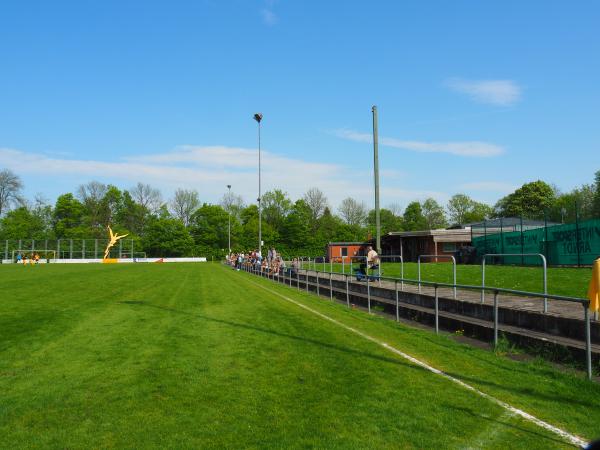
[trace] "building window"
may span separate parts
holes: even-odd
[[[456,251],[456,243],[454,243],[444,242],[442,248],[444,253],[452,253]]]
[[[348,256],[348,248],[346,247],[342,247],[341,250],[341,256],[344,257]]]

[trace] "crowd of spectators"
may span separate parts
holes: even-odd
[[[294,276],[298,273],[298,259],[294,258],[291,262],[291,266],[287,268],[285,259],[274,248],[270,248],[267,253],[267,257],[263,257],[261,253],[257,250],[247,252],[235,253],[230,254],[227,260],[230,266],[239,271],[244,267],[249,268],[274,276],[282,275],[286,272]]]

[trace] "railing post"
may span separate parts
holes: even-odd
[[[587,376],[590,381],[592,378],[592,371],[591,348],[591,337],[590,322],[589,307],[589,303],[584,305],[585,332],[586,340],[586,356]]]
[[[398,283],[396,279],[395,281],[395,290],[396,308],[396,321],[399,322],[399,302]]]
[[[481,302],[483,305],[485,298],[485,275],[486,259],[486,255],[484,255],[482,259],[482,281],[481,298]]]
[[[498,314],[498,290],[494,291],[494,304],[493,308],[494,320],[494,348],[496,348],[498,344],[498,319],[499,321]]]
[[[457,298],[457,286],[456,288],[457,280],[457,271],[456,260],[454,256],[451,256],[451,257],[453,264],[453,270],[454,286],[453,291],[455,301]]]
[[[421,275],[420,254],[418,257],[418,293],[421,293]]]
[[[333,301],[332,281],[332,274],[330,271],[329,276],[329,286],[330,296],[330,300]]]
[[[401,266],[401,290],[404,291],[404,267],[403,256],[400,256]]]
[[[367,285],[368,303],[368,312],[371,313],[371,304],[370,287],[370,282],[368,272],[368,268],[367,270]]]
[[[317,296],[320,296],[320,288],[319,277],[319,273],[320,272],[316,271],[316,275],[317,291]]]
[[[308,272],[310,271],[306,270],[306,285],[305,283],[306,292],[309,292],[309,277]]]
[[[346,290],[346,297],[347,305],[348,309],[350,307],[349,294],[349,287],[348,276],[344,274],[345,278]]]
[[[544,294],[546,295],[548,294],[547,289],[547,264],[546,257],[542,254],[540,254],[543,264],[543,282]],[[544,301],[544,313],[548,313],[548,300],[545,296]]]
[[[439,334],[439,305],[438,288],[437,284],[434,285],[435,297],[435,330],[436,334]]]
[[[342,273],[345,274],[345,261],[343,256],[342,259]]]

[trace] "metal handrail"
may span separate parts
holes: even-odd
[[[498,333],[499,329],[498,318],[498,295],[502,293],[522,296],[574,302],[582,305],[584,309],[586,360],[587,373],[588,379],[592,380],[591,345],[591,329],[589,309],[590,301],[584,298],[555,295],[544,293],[537,293],[510,289],[449,283],[428,282],[419,280],[401,279],[390,277],[380,277],[383,279],[393,281],[396,293],[396,317],[398,320],[399,314],[398,310],[399,306],[397,284],[398,281],[434,287],[435,293],[435,325],[436,333],[439,333],[439,305],[438,288],[442,287],[453,288],[459,288],[467,290],[488,290],[494,293],[493,313],[494,319],[494,345],[496,346],[498,342]],[[346,303],[350,308],[349,295],[349,286],[348,279],[352,276],[343,274],[346,284]],[[371,311],[371,297],[369,280],[367,277],[367,292],[368,310]],[[329,272],[329,282],[330,298],[333,299],[332,278],[333,273]],[[317,276],[316,283],[309,283],[315,285],[317,294],[319,296],[319,272],[316,270]],[[308,293],[309,288],[308,270],[305,270],[305,286]],[[276,280],[285,284],[286,275],[283,272],[281,279],[278,275]],[[298,290],[300,279],[300,269],[297,274]],[[265,273],[259,272],[257,273],[264,277]],[[276,281],[274,276],[271,280]],[[271,279],[268,274],[267,278]]]
[[[451,259],[453,263],[453,281],[456,286],[456,260],[454,256],[450,255],[418,255],[418,271],[419,291],[420,294],[421,290],[421,258],[440,258]],[[457,291],[455,286],[454,291],[454,299],[457,299]]]
[[[516,253],[510,254],[509,252],[504,254],[484,254],[482,258],[482,286],[485,287],[485,273],[486,261],[487,257],[512,257],[510,256],[532,257],[532,256],[541,258],[543,265],[543,285],[544,293],[547,294],[547,262],[546,258],[543,254],[537,253],[522,253],[524,254]],[[544,313],[548,313],[548,304],[545,298],[544,307]],[[483,303],[485,299],[485,292],[483,289],[481,292],[481,303]]]

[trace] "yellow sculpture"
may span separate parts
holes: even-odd
[[[127,236],[128,236],[128,234],[122,235],[118,235],[114,233],[113,232],[109,225],[108,229],[110,236],[110,240],[106,248],[103,259],[105,260],[108,258],[110,250],[117,242],[119,240]]]

